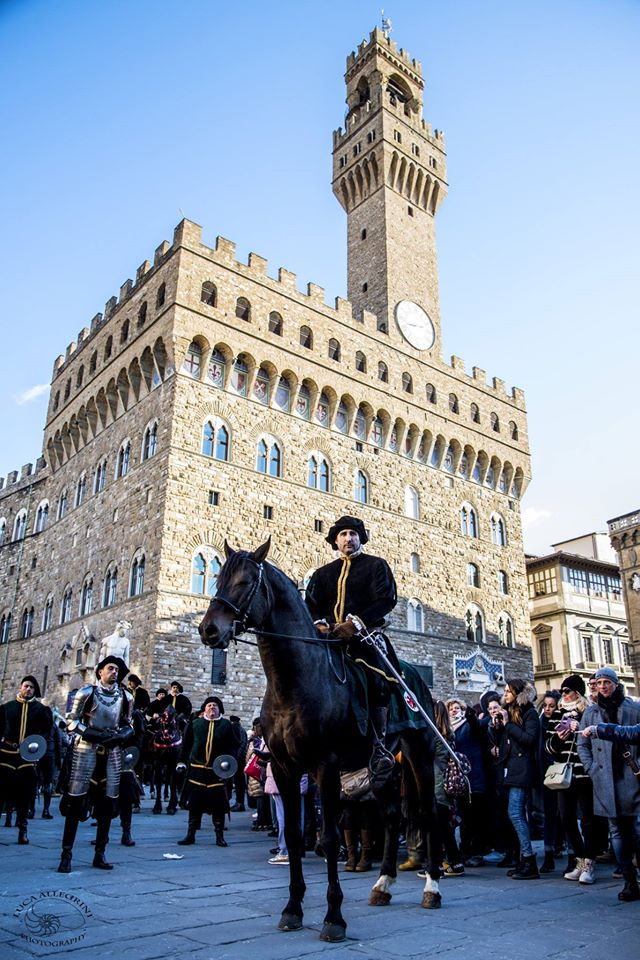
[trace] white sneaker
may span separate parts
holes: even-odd
[[[568,872],[564,873],[564,879],[575,881],[579,881],[581,875],[585,869],[585,862],[583,858],[578,858],[574,869]]]
[[[579,882],[583,884],[592,884],[595,882],[595,878],[594,874],[595,864],[594,860],[588,859],[583,860],[584,868],[579,877]]]
[[[271,864],[289,864],[289,859],[288,854],[279,853],[274,856],[267,861]]]

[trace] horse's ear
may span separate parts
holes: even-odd
[[[266,558],[268,554],[270,548],[271,542],[271,536],[269,536],[267,540],[259,547],[253,552],[252,557],[253,560],[258,563],[262,563]]]
[[[229,545],[225,537],[224,544],[224,550],[226,559],[228,560],[236,553]]]

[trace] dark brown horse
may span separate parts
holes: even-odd
[[[361,735],[352,708],[353,689],[340,645],[319,639],[310,615],[293,582],[267,560],[270,540],[253,552],[234,551],[225,543],[226,560],[218,579],[217,593],[198,629],[204,644],[225,649],[236,634],[249,629],[255,630],[267,684],[261,715],[263,731],[272,756],[272,767],[285,810],[285,837],[289,854],[290,874],[289,897],[278,926],[284,932],[302,928],[304,882],[301,857],[303,849],[300,827],[299,777],[306,771],[315,779],[321,796],[323,819],[320,842],[326,855],[328,879],[327,905],[320,939],[334,942],[344,940],[346,927],[341,910],[343,897],[338,874],[340,795],[340,772],[366,767],[372,750],[371,738]],[[426,837],[434,808],[433,737],[430,731],[413,729],[399,735],[386,745],[393,750],[400,748],[414,776],[420,816]],[[391,780],[379,794],[385,822],[385,844],[380,874],[368,899],[371,905],[389,904],[391,886],[395,881],[399,828],[399,797]],[[425,886],[422,906],[440,906],[438,857],[434,854]]]

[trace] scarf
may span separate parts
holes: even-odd
[[[588,705],[585,698],[578,695],[578,699],[569,701],[564,698],[561,698],[558,703],[558,707],[565,713],[571,713],[575,715],[577,720],[582,714]]]
[[[460,716],[455,720],[449,715],[449,719],[452,729],[454,733],[466,722],[466,718],[464,712],[461,712]]]
[[[618,684],[610,697],[605,697],[600,693],[598,693],[597,702],[608,723],[618,723],[618,710],[625,698],[624,690],[621,684]],[[612,746],[612,772],[614,780],[622,779],[624,775],[625,763],[622,756],[628,745],[613,741]]]

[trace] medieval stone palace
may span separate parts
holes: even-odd
[[[150,690],[178,678],[193,701],[214,689],[230,710],[249,720],[263,693],[263,674],[254,648],[242,645],[212,657],[195,630],[215,588],[226,537],[233,547],[254,548],[271,535],[271,558],[303,588],[312,571],[333,556],[324,538],[333,520],[344,513],[361,516],[371,536],[367,550],[387,558],[395,572],[400,598],[389,632],[402,657],[424,666],[439,696],[456,690],[473,701],[486,688],[503,684],[505,674],[533,675],[520,505],[531,475],[524,394],[456,357],[442,360],[435,217],[448,191],[444,136],[424,119],[422,67],[378,28],[346,59],[346,126],[333,134],[333,190],[348,220],[348,298],[327,306],[322,288],[310,283],[302,294],[295,275],[281,268],[274,280],[266,260],[255,254],[239,263],[233,242],[218,237],[214,247],[203,243],[200,226],[186,219],[108,302],[55,362],[40,460],[7,477],[0,492],[0,675],[4,697],[26,671],[39,677],[49,701],[63,709],[69,693],[92,675],[102,640],[119,632],[130,640],[130,665]]]

